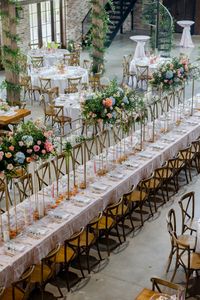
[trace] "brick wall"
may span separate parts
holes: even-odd
[[[23,14],[22,12],[23,17],[24,18],[20,19],[19,23],[17,26],[17,34],[19,34],[20,39],[21,39],[19,43],[18,43],[20,48],[25,52],[29,49],[30,37],[30,33],[29,16],[29,7],[28,5],[24,5],[23,8]]]
[[[66,4],[65,2],[66,8],[66,38],[67,40],[71,39],[76,40],[80,38],[82,33],[82,21],[88,12],[90,7],[89,0],[66,0]]]

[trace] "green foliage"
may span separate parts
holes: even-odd
[[[104,122],[102,123],[115,124],[118,120],[122,120],[127,117],[128,114],[141,110],[145,108],[143,98],[134,91],[128,88],[123,89],[119,87],[116,80],[113,80],[107,88],[102,92],[97,93],[88,97],[85,101],[82,106],[82,117],[89,123]]]

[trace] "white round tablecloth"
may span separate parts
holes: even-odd
[[[134,55],[135,60],[136,59],[140,58],[141,59],[146,57],[145,52],[145,48],[144,50],[145,44],[150,38],[149,36],[141,35],[135,35],[137,36],[132,36],[129,38],[137,43]]]
[[[191,36],[191,26],[195,23],[194,21],[182,20],[183,21],[178,21],[177,24],[182,27],[183,27],[183,31],[181,39],[180,46],[184,47],[185,48],[193,48],[194,46]]]
[[[35,49],[29,51],[27,56],[28,60],[28,64],[31,64],[31,58],[33,57],[42,56],[44,59],[44,66],[51,66],[55,65],[64,58],[64,54],[68,54],[69,52],[68,50],[64,49]]]
[[[32,72],[30,73],[32,85],[40,86],[40,83],[39,79],[40,77],[49,78],[51,79],[51,87],[59,87],[59,93],[64,93],[64,89],[67,88],[68,82],[67,78],[82,77],[82,83],[88,83],[88,71],[85,69],[78,66],[67,66],[69,67],[65,67],[65,69],[64,73],[60,73],[56,67],[44,68],[42,68],[38,71]]]
[[[64,107],[64,114],[72,118],[72,120],[78,119],[80,116],[80,94],[78,93],[74,93],[70,94],[62,94],[57,98],[55,100],[55,105],[62,106]]]

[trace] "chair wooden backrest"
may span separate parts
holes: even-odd
[[[40,95],[40,104],[43,108],[44,112],[45,115],[49,113],[51,110],[53,116],[54,112],[54,105],[52,104],[53,105],[48,104],[48,106],[46,103],[44,94]]]
[[[69,93],[76,93],[80,90],[78,89],[81,89],[81,85],[82,77],[71,77],[73,78],[68,78],[68,82],[67,87],[64,91],[66,94]]]
[[[44,257],[41,261],[41,283],[45,284],[44,283],[46,282],[55,275],[56,271],[56,257],[60,249],[61,245],[59,243],[55,248],[48,253],[46,257]],[[48,267],[50,272],[47,278],[44,277],[45,267]]]
[[[67,174],[66,160],[66,156],[65,153],[62,153],[58,155],[52,160],[52,163],[54,168],[55,176],[56,180],[57,180],[63,176]]]
[[[173,283],[160,278],[154,277],[151,278],[152,286],[152,290],[161,293],[166,293],[172,295],[175,293],[180,296],[181,295],[183,296],[185,293],[185,288],[182,286],[178,284]]]
[[[98,238],[99,236],[99,222],[101,221],[103,214],[103,212],[99,212],[98,216],[94,217],[88,224],[86,228],[86,243],[88,246],[88,241],[89,241],[88,237],[90,232],[93,232],[95,236],[95,238]]]
[[[167,215],[166,222],[167,220],[167,226],[169,234],[171,235],[171,232],[173,232],[177,238],[176,227],[176,216],[175,211],[174,209],[170,209]]]
[[[89,60],[85,60],[87,59],[83,60],[83,68],[89,70],[90,72],[91,68],[91,61]]]
[[[73,145],[72,152],[74,167],[78,164],[78,165],[82,165],[84,161],[83,152],[84,151],[83,146],[84,146],[83,143],[79,143],[75,145],[74,147]]]
[[[200,155],[200,139],[199,138],[196,140],[191,142],[192,150],[191,148],[192,153],[199,155]]]
[[[39,76],[40,86],[40,87],[43,92],[48,90],[51,89],[51,80],[50,78],[40,77]]]
[[[114,220],[115,224],[119,218],[125,213],[123,197],[121,197],[117,203],[112,204],[108,205],[104,211],[104,215],[106,216],[106,228],[108,228],[108,218],[112,217],[111,218]],[[122,206],[121,208],[119,207]]]
[[[187,164],[188,163],[188,161],[189,163],[192,157],[192,150],[191,152],[192,148],[190,144],[189,146],[183,149],[179,150],[179,151],[178,155],[180,160],[185,161],[183,162]]]
[[[78,232],[74,233],[71,237],[66,240],[65,240],[64,244],[65,248],[65,262],[68,262],[67,255],[67,247],[71,248],[74,252],[76,256],[77,255],[80,253],[80,249],[81,235],[82,235],[84,231],[84,227],[82,227]]]
[[[94,92],[100,90],[101,88],[100,77],[101,79],[102,72],[100,72],[89,76],[89,84]]]
[[[27,300],[31,291],[31,276],[35,268],[35,265],[31,265],[20,277],[20,279],[13,283],[12,284],[12,290],[13,300],[18,299],[16,295],[16,290],[18,290],[24,295],[22,300]]]
[[[60,123],[64,118],[64,107],[60,105],[52,105],[52,108],[54,112],[53,117],[53,124],[56,123]]]
[[[33,68],[40,68],[44,66],[44,60],[42,56],[35,56],[31,58],[31,61]]]
[[[27,89],[31,88],[31,76],[21,76],[20,79],[20,86],[23,87],[25,88],[23,89]]]
[[[165,166],[158,168],[157,167],[154,171],[154,175],[158,180],[169,179],[171,177],[172,177],[173,174],[171,170],[168,165],[165,165]]]
[[[123,77],[128,77],[130,73],[130,64],[133,58],[132,54],[128,54],[130,55],[125,55],[124,54],[122,63],[123,71]]]
[[[183,234],[189,229],[189,223],[193,221],[194,217],[195,209],[195,194],[192,190],[192,192],[187,193],[182,196],[178,203],[181,209],[182,217],[182,234]]]
[[[149,66],[145,65],[140,65],[136,64],[137,76],[137,80],[140,81],[148,81],[149,73]]]
[[[46,161],[48,162],[43,162],[37,169],[35,172],[37,177],[39,189],[40,190],[46,186],[48,186],[49,185],[51,181],[50,166],[50,162]]]
[[[171,159],[170,158],[167,162],[167,167],[171,169],[172,171],[176,171],[180,169],[184,164],[184,160],[181,165],[178,157],[179,156],[175,157]]]
[[[18,178],[18,180],[14,183],[17,188],[17,189],[19,193],[20,202],[24,201],[27,198],[31,195],[33,194],[33,182],[32,175],[30,172],[29,174],[25,174],[24,176]]]

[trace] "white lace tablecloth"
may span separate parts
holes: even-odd
[[[56,67],[47,68],[43,68],[37,71],[33,72],[30,73],[32,85],[40,86],[40,82],[39,79],[40,77],[49,78],[51,79],[51,86],[52,88],[58,86],[59,88],[59,93],[64,93],[64,89],[67,88],[68,84],[68,78],[81,77],[82,77],[82,82],[84,83],[88,83],[88,71],[85,69],[78,66],[69,66],[65,68],[64,73],[60,73]]]
[[[68,54],[69,52],[68,50],[64,49],[37,49],[33,50],[30,50],[27,55],[28,64],[31,64],[31,59],[32,57],[36,57],[40,56],[43,57],[44,61],[44,66],[52,66],[57,64],[64,58],[64,54]]]
[[[117,165],[114,173],[117,174],[121,173],[123,175],[114,181],[108,174],[104,177],[98,178],[94,176],[94,162],[89,161],[87,168],[88,179],[93,179],[95,183],[91,184],[72,199],[68,201],[64,201],[53,211],[54,217],[57,210],[57,215],[64,215],[63,219],[59,222],[51,216],[46,216],[35,223],[35,228],[28,226],[24,235],[20,236],[13,240],[14,246],[16,250],[14,256],[7,255],[5,251],[5,244],[1,243],[0,248],[0,280],[1,284],[6,286],[10,285],[13,281],[18,279],[21,274],[30,264],[39,262],[58,242],[62,243],[74,233],[82,227],[87,225],[91,219],[98,215],[98,212],[104,210],[108,204],[114,202],[131,188],[133,184],[137,185],[140,180],[150,175],[154,169],[162,165],[164,161],[172,157],[182,148],[186,147],[188,143],[197,138],[200,132],[200,115],[198,112],[197,115],[192,117],[186,122],[160,138],[156,143],[157,144],[162,141],[163,148],[153,147],[152,143],[148,145],[145,151],[130,156],[129,159],[136,165],[132,169],[128,168],[124,165]],[[24,208],[29,210],[33,209],[35,201],[34,195],[31,199],[24,201],[17,206],[17,212],[20,222],[26,222],[27,217],[24,213]],[[52,187],[48,187],[44,190],[44,194],[39,194],[38,199],[39,203],[45,202],[46,208],[52,201]],[[67,178],[63,177],[58,186],[60,193],[66,191]],[[30,228],[31,232],[38,231],[37,239],[30,236]],[[94,184],[102,186],[100,191],[94,190]],[[125,140],[125,144],[130,145],[130,137]],[[80,165],[79,176],[82,181],[81,171],[84,171]]]
[[[81,113],[80,112],[80,94],[78,93],[75,93],[71,94],[62,94],[57,98],[55,100],[55,105],[62,106],[64,107],[64,113],[65,115],[71,117],[73,121],[74,120],[79,118]]]
[[[183,27],[183,31],[181,39],[180,46],[186,48],[193,48],[194,46],[191,35],[191,26],[195,23],[194,21],[182,20],[183,21],[178,21],[177,24],[182,27]]]

